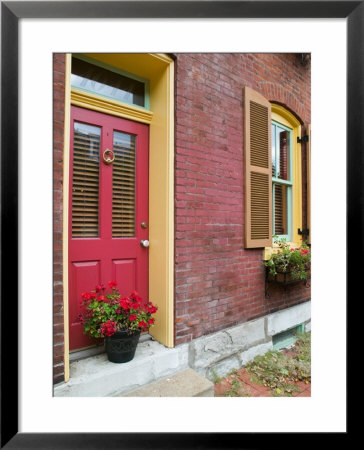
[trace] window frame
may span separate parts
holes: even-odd
[[[292,231],[290,237],[290,242],[297,245],[301,245],[301,237],[298,233],[298,229],[302,229],[302,169],[301,146],[296,139],[301,137],[301,123],[297,117],[286,108],[279,104],[271,102],[271,122],[275,122],[291,130],[292,134],[291,148],[292,180]]]

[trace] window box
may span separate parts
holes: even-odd
[[[293,284],[302,283],[307,287],[309,287],[309,281],[311,278],[311,272],[309,267],[306,271],[307,278],[296,278],[293,276],[291,271],[285,271],[277,269],[275,274],[270,273],[269,267],[265,267],[265,298],[269,297],[269,287],[270,283],[281,285],[283,285],[286,291],[288,285]]]
[[[269,283],[281,284],[285,286],[302,281],[308,286],[307,280],[310,279],[311,271],[311,249],[305,243],[298,247],[292,247],[286,242],[284,238],[275,238],[275,244],[276,246],[269,255],[263,262],[265,269],[265,276],[266,296],[268,296],[268,287]]]

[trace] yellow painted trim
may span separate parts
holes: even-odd
[[[279,104],[271,103],[272,119],[273,120],[277,121],[291,128],[294,128],[300,126],[300,123],[298,119],[290,112],[285,108]]]
[[[292,239],[294,243],[301,244],[301,238],[297,232],[298,228],[302,229],[302,171],[301,148],[301,144],[297,144],[297,137],[301,137],[301,125],[298,119],[290,112],[282,106],[277,104],[271,103],[271,119],[292,129],[293,149],[293,183],[292,194],[293,208]]]
[[[71,94],[70,90],[71,70],[71,54],[66,54],[65,63],[65,98],[64,121],[64,133],[63,156],[63,290],[64,288],[63,299],[64,325],[64,380],[66,383],[69,379],[70,374],[69,365],[69,314],[68,291],[68,233],[69,195],[69,182],[70,140],[70,102]]]
[[[85,54],[92,58],[150,80],[150,111],[143,110],[124,104],[72,89],[72,104],[141,122],[149,123],[150,139],[149,182],[149,299],[158,306],[155,325],[150,329],[150,334],[157,340],[168,347],[174,347],[174,61],[166,54],[153,54],[125,53],[121,54],[99,53],[101,54]]]
[[[301,144],[297,144],[297,137],[301,137],[301,126],[297,126],[293,131],[293,137],[294,141],[293,150],[293,214],[293,232],[292,237],[294,242],[301,243],[301,237],[298,233],[298,229],[302,229],[302,171],[301,148]]]
[[[307,188],[306,196],[307,200],[307,227],[309,231],[308,239],[307,240],[308,244],[311,244],[311,126],[309,123],[307,126],[307,134],[310,140],[306,144],[306,158],[307,156],[306,165]]]
[[[71,104],[80,107],[90,109],[107,114],[109,114],[128,119],[148,124],[150,124],[153,116],[152,112],[147,110],[143,110],[128,104],[116,101],[73,88],[71,90]]]
[[[150,241],[151,245],[149,251],[149,295],[151,300],[158,305],[159,309],[156,315],[156,325],[150,329],[150,333],[154,338],[168,347],[174,347],[174,62],[168,58],[168,64],[158,76],[150,79],[150,100],[151,108],[154,114],[150,127],[150,166],[149,201]],[[166,64],[165,60],[156,54],[156,59]]]
[[[158,53],[152,54],[153,58],[158,59],[162,62],[166,64],[171,64],[173,63],[173,59],[168,56],[169,55]]]

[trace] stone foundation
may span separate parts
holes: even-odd
[[[189,353],[188,358],[189,366],[202,375],[210,379],[217,375],[221,377],[225,376],[234,369],[238,369],[244,366],[258,355],[262,355],[268,351],[273,349],[273,336],[303,323],[305,331],[311,330],[311,302],[306,302],[299,305],[280,311],[271,314],[213,334],[196,339],[189,344],[188,351]]]

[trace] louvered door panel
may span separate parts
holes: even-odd
[[[135,136],[129,134],[118,132],[114,132],[113,147],[115,158],[113,165],[113,192],[112,215],[112,237],[131,237],[135,236],[135,170],[136,166],[135,141]]]
[[[99,158],[101,130],[97,127],[76,122],[74,123],[73,156],[72,193],[72,237],[76,238],[93,237],[98,237],[99,229]]]

